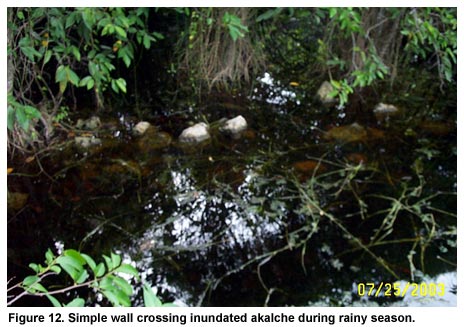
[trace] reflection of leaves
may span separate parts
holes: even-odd
[[[250,199],[250,203],[254,204],[258,204],[262,205],[265,201],[266,199],[267,198],[263,197],[252,196]]]
[[[262,208],[261,206],[251,205],[247,207],[248,212],[254,214],[260,214],[258,213],[262,212]]]
[[[422,148],[414,150],[419,153],[424,154],[427,158],[429,160],[433,158],[434,157],[438,156],[440,153],[440,151],[428,148]]]

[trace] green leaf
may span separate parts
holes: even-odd
[[[153,34],[154,38],[159,39],[164,39],[164,35],[160,33],[156,32],[152,32],[152,36]]]
[[[80,87],[87,86],[89,82],[89,81],[93,79],[92,77],[88,75],[88,76],[85,77],[81,79],[78,86]]]
[[[84,258],[86,262],[92,270],[93,271],[95,271],[96,265],[95,261],[88,255],[83,253],[81,253],[81,256]]]
[[[78,277],[79,271],[75,269],[72,265],[65,263],[60,263],[61,268],[75,281]]]
[[[75,280],[76,284],[81,284],[86,281],[89,276],[87,270],[83,270],[78,274],[77,275]]]
[[[39,277],[36,275],[33,275],[25,277],[22,283],[22,286],[28,288],[26,287],[30,287],[33,284],[39,281]]]
[[[116,293],[118,300],[121,305],[126,307],[130,307],[131,306],[130,297],[126,294],[123,292],[119,290],[117,290]]]
[[[67,29],[73,25],[76,21],[76,13],[74,12],[72,13],[66,18],[65,27]]]
[[[23,11],[17,11],[17,16],[19,20],[24,20],[25,16],[24,18],[24,14]]]
[[[111,23],[107,24],[103,27],[101,34],[101,36],[104,36],[108,34],[109,32],[109,30],[112,25]]]
[[[115,288],[114,287],[114,285],[112,281],[114,277],[115,276],[109,275],[107,276],[106,276],[100,280],[99,287],[100,288],[106,290]]]
[[[112,252],[111,255],[111,259],[113,264],[113,268],[119,267],[121,264],[121,256]]]
[[[54,265],[49,268],[49,269],[57,274],[60,274],[61,273],[61,269],[58,265]]]
[[[450,70],[446,70],[445,68],[444,72],[445,78],[446,81],[451,82],[452,80],[452,72]]]
[[[54,258],[53,251],[52,253],[51,249],[47,249],[47,250],[45,254],[46,262],[47,264],[51,264],[53,262]]]
[[[26,105],[27,106],[23,106],[23,107],[25,114],[29,120],[34,119],[40,118],[41,116],[41,114],[39,110],[34,107]]]
[[[162,302],[161,301],[155,294],[152,289],[150,285],[149,285],[145,282],[143,285],[143,296],[145,307],[158,307],[162,306]]]
[[[95,22],[94,8],[86,8],[81,12],[83,21],[85,25],[90,31],[93,29],[93,25]]]
[[[138,280],[140,280],[139,272],[138,272],[136,268],[129,264],[123,264],[113,271],[118,272],[128,274],[134,277]]]
[[[42,293],[47,293],[48,291],[43,285],[37,282],[37,283],[32,284],[28,290],[28,291],[32,290],[41,292]]]
[[[61,65],[57,68],[57,69],[55,73],[55,81],[59,83],[59,82],[66,81],[67,81],[66,70],[65,71],[65,66]]]
[[[56,307],[62,307],[61,303],[53,296],[48,294],[44,295],[48,298],[55,308]]]
[[[132,295],[133,291],[132,286],[123,278],[118,276],[114,276],[113,281],[113,283],[119,287],[123,292],[129,296]]]
[[[130,298],[123,292],[119,289],[112,289],[110,290],[103,290],[102,292],[105,297],[107,297],[114,306],[125,306],[127,307],[131,305],[130,300]]]
[[[51,50],[47,50],[45,53],[43,63],[44,65],[48,63],[51,58],[52,54],[52,51]]]
[[[119,93],[119,89],[117,85],[115,80],[112,80],[111,83],[111,87],[115,93]]]
[[[115,25],[114,27],[116,32],[122,39],[126,39],[127,38],[127,34],[125,30],[122,27],[118,26]]]
[[[121,58],[124,62],[127,68],[128,67],[129,67],[131,63],[133,56],[133,50],[131,47],[127,46],[124,46],[120,48],[118,52],[118,58]]]
[[[34,263],[30,263],[29,265],[29,269],[30,267],[33,271],[34,269],[34,272],[39,273],[40,270],[38,265]]]
[[[176,304],[169,302],[167,303],[162,304],[162,307],[178,307]]]
[[[122,78],[120,78],[116,80],[116,83],[119,89],[124,93],[126,93],[127,89],[126,91],[126,81]]]
[[[108,270],[109,271],[113,270],[114,267],[113,267],[111,258],[105,255],[102,255],[107,266]]]
[[[63,256],[64,255],[72,258],[82,266],[82,265],[86,264],[86,260],[85,259],[81,254],[81,253],[73,249],[68,249],[63,252]]]
[[[64,92],[66,89],[68,81],[66,80],[62,81],[60,81],[59,84],[59,89],[61,93],[65,93]]]
[[[15,109],[16,119],[16,120],[20,126],[24,131],[27,131],[29,127],[29,120],[25,112],[24,107],[20,106],[22,107],[18,107]]]
[[[80,261],[72,257],[68,256],[59,256],[56,261],[59,265],[66,271],[71,278],[75,281],[79,278],[83,269],[83,267]]]
[[[338,11],[338,9],[336,8],[331,7],[333,8],[329,8],[329,18],[331,18],[331,19],[335,16],[337,15]]]
[[[86,86],[87,88],[87,90],[89,90],[93,88],[95,84],[95,81],[93,77],[91,76],[85,76],[79,83],[79,87]]]
[[[79,80],[80,80],[77,74],[68,66],[66,66],[66,76],[67,80],[73,84],[73,85],[78,86],[79,84]]]
[[[93,270],[94,273],[96,278],[103,276],[105,274],[106,268],[105,270],[105,266],[104,264],[100,262],[95,269],[96,270]]]
[[[72,301],[65,305],[65,307],[84,307],[85,303],[84,299],[80,298],[75,298],[77,299],[73,299]]]
[[[82,60],[81,59],[81,55],[78,48],[75,46],[71,46],[71,51],[74,56],[77,60],[78,61]]]
[[[114,306],[119,306],[119,301],[118,297],[113,291],[107,290],[103,290],[102,293]]]
[[[31,62],[35,62],[35,57],[39,58],[42,57],[42,54],[35,49],[34,47],[30,46],[21,46],[20,44],[20,48],[22,52]]]
[[[130,57],[125,55],[126,56],[122,56],[122,58],[127,68],[128,67],[129,67],[131,63],[131,61]]]
[[[124,29],[127,29],[135,22],[131,14],[131,19],[125,16],[125,14],[121,7],[116,10],[120,10],[117,17],[116,18],[116,23]]]
[[[276,9],[272,9],[268,10],[256,18],[256,22],[260,22],[266,20],[267,20],[276,16],[282,11],[282,8],[274,8]]]
[[[96,64],[94,63],[96,62],[90,61],[88,65],[90,75],[96,77],[94,76],[98,74],[98,68]]]
[[[55,55],[57,57],[63,53],[64,53],[64,49],[65,50],[63,46],[61,45],[57,45],[53,47],[53,52]]]
[[[456,57],[455,53],[451,48],[447,47],[445,51],[451,58],[454,64],[456,64],[457,60],[456,62]]]
[[[236,41],[239,36],[242,37],[243,35],[239,30],[232,26],[229,26],[229,33],[233,40],[234,41]]]
[[[115,69],[115,66],[108,61],[104,61],[106,62],[103,62],[103,64],[106,69],[102,68],[102,72],[103,71],[107,73],[109,73],[109,71],[111,71]]]
[[[94,79],[92,79],[88,81],[87,86],[87,90],[89,90],[93,88],[95,83]]]
[[[145,34],[143,36],[143,44],[146,49],[149,49],[150,47],[151,41],[149,35]]]
[[[240,18],[234,15],[227,12],[223,15],[222,23],[223,21],[224,26],[228,28],[229,29],[229,33],[233,40],[236,41],[238,37],[242,37],[244,36],[244,32],[248,32],[248,28],[242,24]]]
[[[7,128],[11,131],[13,131],[14,127],[15,117],[15,111],[11,105],[8,105],[7,110]]]

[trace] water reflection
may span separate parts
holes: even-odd
[[[41,195],[47,214],[36,214],[40,223],[25,230],[9,224],[9,233],[14,230],[17,239],[44,240],[47,229],[57,229],[53,241],[61,247],[82,247],[83,252],[99,255],[115,250],[125,255],[126,262],[133,262],[165,301],[175,301],[189,305],[308,305],[340,298],[341,289],[349,290],[354,281],[385,281],[394,279],[389,270],[401,278],[409,278],[425,266],[431,275],[455,269],[456,247],[451,243],[456,234],[456,147],[455,132],[431,137],[414,125],[400,124],[379,130],[374,117],[360,119],[355,128],[364,132],[359,136],[340,134],[355,122],[345,122],[339,111],[301,110],[295,94],[278,85],[268,76],[266,81],[277,87],[271,93],[253,95],[261,108],[247,112],[253,136],[237,140],[215,135],[211,144],[189,151],[172,145],[141,153],[127,131],[134,123],[121,115],[116,145],[77,157],[80,161],[59,176],[64,181],[48,187],[50,193]],[[48,240],[37,247],[39,262],[42,248],[50,246]],[[25,250],[23,245],[10,242],[9,247]],[[415,129],[413,138],[404,132],[409,128]]]

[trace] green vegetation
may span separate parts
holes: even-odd
[[[319,8],[304,9],[212,8],[162,10],[141,8],[8,8],[8,59],[9,85],[8,112],[9,143],[25,151],[31,146],[40,147],[48,144],[55,134],[55,117],[63,104],[75,108],[79,105],[78,93],[91,92],[95,108],[103,108],[110,93],[118,99],[126,93],[134,94],[138,102],[137,82],[128,90],[127,78],[137,80],[142,74],[143,66],[153,47],[163,40],[163,48],[173,48],[174,58],[167,61],[163,71],[176,74],[180,82],[186,79],[197,95],[204,90],[240,85],[244,88],[264,72],[264,68],[297,80],[303,87],[311,80],[327,75],[334,87],[333,95],[339,97],[340,104],[347,104],[351,95],[378,84],[385,80],[399,80],[409,67],[429,67],[437,72],[441,88],[456,81],[457,21],[455,8]],[[154,21],[164,18],[177,21],[177,25],[152,28]]]
[[[120,61],[128,68],[134,66],[135,57],[142,49],[150,49],[151,45],[164,37],[161,33],[148,30],[149,8],[130,9],[118,8],[9,8],[8,41],[9,87],[8,108],[9,143],[22,147],[25,151],[27,145],[32,145],[30,135],[33,142],[48,141],[53,136],[54,122],[61,113],[59,109],[63,103],[76,105],[77,101],[74,88],[82,88],[92,93],[96,108],[102,108],[104,104],[104,93],[109,89],[116,94],[128,92],[125,78],[117,75],[117,68]],[[41,127],[38,123],[40,117]]]
[[[289,68],[304,69],[302,81],[320,74],[328,75],[335,89],[333,95],[338,97],[342,105],[348,103],[350,94],[358,92],[367,87],[373,87],[385,80],[391,82],[403,78],[403,72],[413,67],[419,67],[427,69],[436,69],[439,80],[442,83],[456,83],[457,25],[455,8],[317,8],[304,10],[290,9],[270,9],[258,17],[259,22],[272,19],[270,30],[273,41],[269,40],[271,45],[279,48],[277,60],[284,61]],[[306,67],[299,66],[302,62],[307,63],[312,70],[308,72]],[[308,44],[307,40],[312,40],[312,44]]]
[[[177,46],[178,59],[177,72],[181,75],[188,76],[188,80],[194,92],[201,95],[203,88],[210,92],[213,87],[228,89],[232,86],[251,83],[252,79],[262,73],[264,66],[264,57],[259,40],[259,33],[250,27],[255,25],[254,20],[257,14],[257,10],[252,8],[200,8],[195,10],[186,12],[187,24],[187,30],[181,32]]]
[[[275,263],[283,255],[296,254],[297,269],[309,277],[311,264],[320,261],[339,271],[347,254],[361,253],[347,268],[373,262],[382,277],[416,279],[429,272],[429,253],[451,254],[442,260],[453,269],[456,246],[455,134],[457,74],[457,8],[89,8],[8,8],[8,96],[7,100],[8,166],[9,190],[9,223],[16,224],[24,216],[29,231],[47,223],[39,219],[31,223],[28,214],[42,218],[52,208],[51,216],[64,220],[58,228],[80,229],[68,244],[97,242],[98,236],[115,231],[124,236],[103,235],[117,244],[136,239],[131,254],[139,264],[141,252],[175,272],[187,284],[202,284],[190,294],[202,305],[224,281],[252,267],[266,305],[282,294],[282,304],[290,292],[276,287],[284,274]],[[122,261],[121,255],[111,253],[97,260],[79,250],[68,249],[57,254],[46,250],[44,264],[29,264],[34,273],[8,288],[8,305],[16,305],[28,297],[47,298],[53,306],[113,305],[118,306],[142,305],[151,306],[173,305],[160,300],[135,267]],[[192,154],[176,146],[176,136],[193,121],[211,122],[211,143]],[[247,116],[249,128],[241,140],[231,140],[220,133],[219,121],[233,114]],[[236,241],[228,211],[234,212],[257,241]],[[201,230],[202,244],[176,243],[175,224],[192,227],[183,240]],[[235,256],[233,245],[244,253],[213,266],[206,262],[207,277],[197,270],[197,263],[222,254]],[[319,103],[315,94],[323,81],[336,103]],[[132,134],[135,123],[142,121],[151,122],[149,133],[139,137]],[[396,111],[383,117],[372,110],[381,101]],[[319,248],[327,234],[336,241],[325,254]],[[91,255],[117,251],[102,241]],[[267,100],[291,93],[285,106]],[[264,86],[258,81],[267,72],[275,84]],[[200,215],[203,221],[178,222],[184,216]],[[78,139],[98,147],[78,149]],[[23,268],[22,258],[12,256],[13,265]],[[41,249],[47,249],[56,239],[44,240]],[[37,186],[43,186],[44,194],[34,195]],[[84,122],[96,120],[95,129]],[[408,153],[398,157],[398,148]]]
[[[45,266],[34,263],[28,265],[36,274],[25,277],[23,281],[8,288],[8,294],[22,290],[18,295],[9,295],[8,305],[11,305],[24,296],[35,296],[48,298],[54,307],[81,307],[86,304],[85,299],[78,297],[71,297],[71,301],[66,303],[57,299],[57,294],[68,298],[71,291],[81,288],[90,288],[102,295],[114,306],[131,306],[131,297],[133,293],[133,287],[123,275],[130,276],[140,283],[140,276],[138,272],[132,265],[122,262],[121,256],[113,253],[109,256],[103,255],[104,262],[96,263],[93,258],[88,255],[72,249],[64,250],[58,257],[49,249],[45,254]],[[143,296],[145,307],[173,306],[172,303],[162,303],[154,293],[149,284],[143,283]],[[63,271],[71,280],[67,282],[69,286],[52,285],[48,280],[58,275],[62,275]],[[50,284],[50,286],[45,287],[45,283]]]

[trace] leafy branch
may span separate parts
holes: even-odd
[[[67,304],[61,302],[53,295],[60,294],[65,294],[69,291],[87,287],[92,289],[100,293],[110,301],[113,306],[131,306],[131,300],[130,298],[133,294],[133,289],[130,283],[120,274],[126,274],[140,283],[140,275],[136,268],[129,264],[122,262],[121,256],[111,252],[110,256],[103,255],[103,262],[96,263],[94,259],[88,255],[73,249],[64,250],[62,254],[55,256],[50,249],[45,252],[45,265],[32,263],[28,266],[36,273],[26,277],[20,282],[7,289],[7,294],[20,288],[22,291],[18,295],[8,296],[12,299],[8,301],[7,305],[12,305],[24,296],[30,296],[47,297],[55,307],[72,306],[76,306],[81,307],[85,305],[85,300],[79,297],[73,299]],[[63,271],[72,279],[73,284],[56,290],[50,291],[43,285],[49,276],[60,275]],[[155,295],[150,285],[144,282],[142,286],[145,306],[173,306],[172,302],[163,304],[159,298]]]

